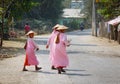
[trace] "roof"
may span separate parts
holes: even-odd
[[[78,3],[79,2],[84,2],[82,1],[74,1],[76,0],[70,2]]]
[[[82,2],[84,1],[78,0],[73,0],[70,2]]]
[[[108,24],[115,25],[120,23],[120,16],[118,16],[118,17],[112,20],[108,21]]]
[[[63,12],[64,12],[62,16],[62,17],[67,18],[85,18],[85,15],[80,13],[81,11],[81,9],[64,9]]]

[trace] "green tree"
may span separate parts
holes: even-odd
[[[1,24],[0,37],[1,39],[0,46],[2,46],[3,38],[4,31],[3,33],[4,25],[4,18],[8,19],[8,21],[11,21],[11,18],[14,17],[16,19],[20,18],[24,13],[25,12],[29,11],[32,7],[36,5],[34,1],[35,0],[0,0],[1,4],[0,2],[0,8],[2,8],[1,12],[2,10],[2,13],[0,15]]]
[[[120,15],[120,1],[118,0],[101,0],[98,4],[98,13],[100,13],[104,18],[108,20],[116,17]]]
[[[60,18],[62,13],[63,13],[63,7],[64,9],[62,2],[65,0],[41,0],[40,10],[40,14],[41,18],[44,18],[42,19],[53,21],[51,22],[56,23],[58,18]]]
[[[72,0],[64,0],[63,3],[63,4],[65,8],[70,8],[70,5]]]
[[[93,0],[83,0],[84,6],[84,8],[80,11],[83,13],[88,17],[86,19],[88,23],[91,23],[92,19],[92,8]]]

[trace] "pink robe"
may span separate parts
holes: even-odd
[[[29,30],[30,32],[30,26],[29,25],[25,25],[24,30],[25,28],[25,32],[26,34]]]
[[[36,56],[35,55],[35,51],[37,47],[38,49],[38,47],[35,43],[33,39],[34,38],[28,38],[27,40],[26,53],[26,58],[24,66],[25,65],[38,65],[39,63]]]
[[[66,46],[69,45],[68,40],[67,42],[67,37],[64,33],[60,33],[59,37],[60,41],[57,45],[55,42],[55,39],[57,37],[52,38],[54,39],[54,40],[51,41],[53,41],[52,43],[52,47],[51,50],[52,48],[51,53],[50,55],[52,55],[51,62],[52,64],[55,68],[60,67],[65,67],[69,65],[69,61],[66,51]],[[55,36],[57,36],[58,33],[55,33]]]
[[[52,47],[54,40],[54,39],[56,36],[57,33],[58,35],[58,31],[54,30],[53,31],[50,36],[48,40],[47,45],[49,45],[50,51],[49,55],[49,59],[50,59],[52,65],[53,53],[53,48],[52,50],[53,46]]]

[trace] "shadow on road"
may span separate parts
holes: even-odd
[[[66,34],[69,35],[83,35],[81,36],[85,35],[83,36],[87,35],[91,35],[91,31],[92,30],[88,29],[83,31],[78,30],[78,31],[67,32]]]
[[[80,54],[78,53],[85,54],[90,54],[88,52],[84,51],[67,51],[68,54]]]
[[[96,46],[98,45],[90,44],[71,44],[71,46]]]
[[[73,76],[91,76],[91,74],[84,74],[72,73],[66,73],[66,75]]]
[[[65,69],[68,71],[85,71],[87,70],[83,70],[71,69]]]
[[[55,73],[46,71],[42,71],[42,73],[47,74],[57,74]]]
[[[52,72],[47,71],[43,71],[41,70],[39,71],[28,71],[31,72],[39,73],[48,74],[57,74]]]
[[[49,50],[40,50],[35,53],[39,54],[37,53],[44,54],[48,54],[49,56]]]
[[[81,71],[86,71],[84,70],[74,70],[72,69],[73,70],[68,69],[70,70],[66,69],[67,72],[62,74],[65,74],[63,75],[74,76],[91,76],[91,74],[85,74],[75,73],[77,72],[76,71],[78,72]],[[47,71],[41,71],[43,70],[39,71],[27,71],[30,72],[38,73],[49,74],[56,74],[56,70],[55,73]],[[70,71],[74,71],[76,72],[70,72]]]
[[[83,70],[73,69],[66,69],[67,72],[66,75],[73,76],[91,76],[91,74],[82,74],[79,72],[83,71],[85,71],[87,70]]]

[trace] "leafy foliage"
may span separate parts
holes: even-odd
[[[64,0],[63,5],[65,8],[70,8],[70,5],[72,0]]]
[[[1,22],[0,33],[0,39],[1,37],[0,42],[0,48],[2,46],[3,38],[6,33],[6,32],[3,31],[6,29],[5,26],[7,27],[10,22],[12,21],[12,17],[14,17],[14,19],[19,19],[24,13],[25,12],[29,11],[35,4],[33,4],[34,0],[0,0],[1,4],[0,2],[0,22],[1,20],[0,24]],[[5,19],[7,19],[7,22],[4,22]],[[8,27],[7,30],[8,32]]]
[[[43,0],[41,1],[40,10],[40,16],[45,19],[49,19],[53,21],[51,22],[55,22],[60,16],[63,12],[63,10],[62,12],[63,8],[62,1],[64,0]]]
[[[100,17],[105,19],[106,20],[112,19],[120,15],[120,1],[118,0],[97,0],[100,2],[95,3],[97,8],[97,15],[99,20]],[[89,23],[91,21],[92,13],[92,8],[93,0],[83,0],[84,4],[85,5],[83,10],[81,11],[84,13],[88,16]]]
[[[37,5],[38,3],[33,0],[0,0],[0,1],[4,3],[0,3],[0,7],[3,7],[4,4],[4,16],[5,18],[9,18],[14,17],[16,19],[20,19],[22,15],[26,12],[27,12],[33,7]]]
[[[99,3],[98,4],[98,12],[103,16],[104,16],[105,19],[111,19],[120,15],[120,1],[118,0],[103,0]]]
[[[48,20],[54,24],[56,24],[58,19],[60,18],[62,13],[64,12],[62,11],[64,7],[63,5],[63,1],[65,0],[37,0],[35,1],[39,3],[39,5],[36,5],[38,6],[32,8],[29,12],[24,15],[25,18],[29,18],[41,20],[46,21],[47,20],[48,22]]]
[[[85,14],[87,16],[86,20],[88,25],[89,24],[91,24],[92,18],[92,10],[93,0],[83,0],[84,6],[84,7],[81,12]],[[89,26],[90,26],[91,25],[89,25]]]

